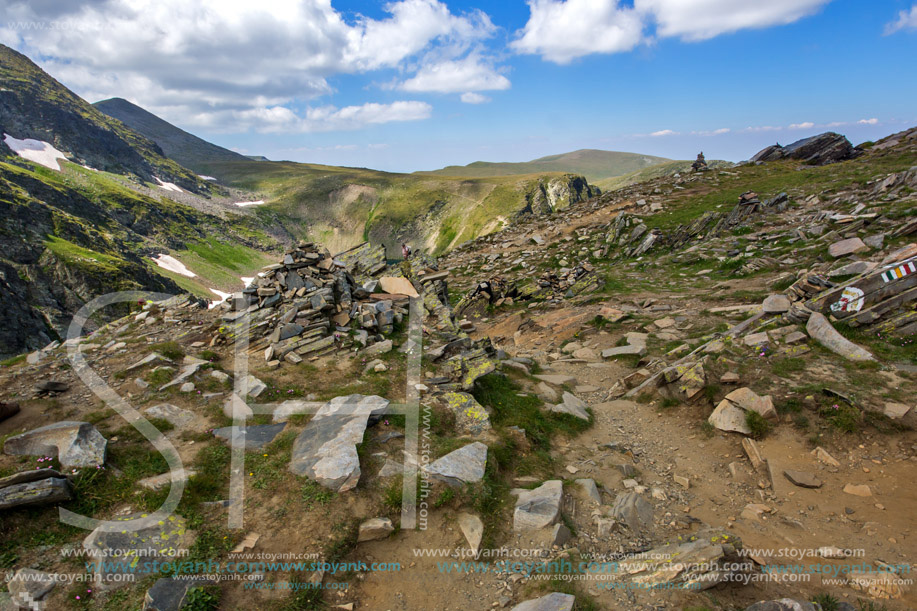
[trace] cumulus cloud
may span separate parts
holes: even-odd
[[[874,125],[878,124],[878,119],[876,118],[870,118],[868,119],[860,119],[860,120],[856,122],[861,125]]]
[[[635,9],[656,22],[656,34],[661,37],[678,37],[687,41],[698,41],[741,30],[789,24],[815,13],[831,0],[768,0],[764,2],[738,2],[734,0],[634,0]]]
[[[386,17],[378,20],[360,16],[348,21],[325,0],[277,0],[255,3],[245,0],[91,0],[61,6],[59,2],[12,0],[0,25],[0,39],[40,60],[44,68],[82,95],[92,100],[116,96],[128,98],[171,120],[191,125],[233,130],[246,126],[269,131],[280,125],[297,125],[300,130],[324,129],[324,124],[347,128],[389,121],[412,120],[430,115],[429,104],[404,100],[385,104],[371,103],[343,108],[324,106],[293,112],[305,102],[335,93],[328,79],[336,75],[362,73],[380,69],[424,70],[417,60],[440,48],[453,54],[466,52],[473,43],[493,34],[494,26],[483,12],[456,15],[440,0],[399,0],[385,5]],[[65,23],[67,27],[21,28],[15,24],[26,22]],[[475,89],[467,85],[461,91]]]
[[[490,101],[489,97],[473,92],[466,92],[461,95],[460,99],[463,103],[470,104],[480,104],[485,103]]]
[[[902,30],[917,30],[917,4],[913,4],[910,10],[903,10],[898,13],[897,19],[887,24],[884,33],[886,35],[890,35]]]
[[[529,20],[511,45],[517,52],[541,55],[543,59],[560,64],[568,63],[576,58],[596,53],[611,53],[629,51],[652,38],[647,33],[654,25],[657,38],[678,37],[686,41],[698,41],[741,30],[788,24],[815,13],[832,0],[769,0],[765,2],[738,2],[734,0],[634,0],[632,9],[617,0],[528,0],[530,11]]]
[[[802,123],[797,123],[789,125],[789,129],[811,129],[816,125],[812,122],[800,122]]]
[[[401,83],[398,87],[404,91],[415,92],[428,92],[451,93],[509,89],[511,85],[510,81],[504,76],[496,71],[493,66],[475,54],[471,54],[463,59],[455,60],[447,60],[424,66],[411,78]]]
[[[528,0],[530,16],[519,38],[511,43],[511,47],[520,53],[541,55],[543,59],[563,65],[579,57],[595,53],[611,53],[631,50],[640,43],[643,37],[643,23],[635,10],[619,5],[618,0]]]

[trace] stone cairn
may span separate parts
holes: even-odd
[[[709,169],[704,156],[703,152],[699,152],[696,159],[692,164],[692,170],[695,172],[703,172]]]

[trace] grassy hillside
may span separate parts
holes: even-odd
[[[420,172],[416,174],[458,177],[488,177],[536,174],[555,172],[573,173],[582,175],[592,183],[641,170],[650,166],[670,161],[665,158],[633,153],[588,149],[583,149],[575,151],[544,157],[527,162],[490,162],[478,161],[465,166],[448,166],[442,169],[429,172]]]
[[[244,156],[201,139],[173,125],[140,107],[120,98],[114,98],[94,103],[94,107],[109,116],[120,121],[136,132],[156,143],[169,158],[188,168],[197,170],[199,163],[209,161],[240,161],[246,159]]]
[[[228,185],[257,193],[269,203],[255,210],[265,224],[280,224],[294,236],[319,241],[333,251],[346,249],[366,239],[386,245],[390,257],[399,257],[399,243],[406,241],[429,252],[441,253],[467,240],[499,229],[532,204],[547,202],[550,209],[559,209],[595,193],[582,178],[558,173],[469,179],[415,174],[396,174],[365,169],[282,162],[210,162],[200,167],[205,173],[219,178]]]
[[[678,173],[685,173],[691,171],[693,161],[676,160],[662,163],[651,166],[619,176],[599,180],[595,184],[604,191],[613,191],[631,185],[667,176],[672,176]],[[711,170],[729,168],[735,165],[730,162],[719,160],[709,160],[707,165]]]
[[[148,182],[155,176],[191,191],[208,194],[211,187],[185,168],[164,156],[162,150],[152,141],[129,129],[119,121],[101,112],[52,78],[25,56],[0,44],[0,130],[18,139],[31,138],[48,142],[77,162],[104,171],[133,174]],[[0,149],[9,152],[3,144]]]

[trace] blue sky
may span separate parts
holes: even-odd
[[[58,3],[15,2],[9,16],[21,21],[0,25],[0,40],[30,55],[50,73],[90,101],[122,96],[219,145],[272,158],[403,171],[424,170],[479,160],[520,161],[581,148],[620,150],[689,159],[702,149],[709,158],[739,160],[776,141],[785,143],[829,129],[846,134],[854,144],[917,125],[917,68],[917,5],[911,0],[770,0],[761,3],[735,0],[539,0],[492,3],[401,0],[392,4],[362,1],[275,0],[262,9],[242,0],[204,0],[191,9],[181,0],[88,0],[59,7]],[[32,21],[57,25],[40,29],[21,25]]]

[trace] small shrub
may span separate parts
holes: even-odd
[[[824,408],[821,411],[822,416],[827,420],[830,425],[836,429],[845,433],[851,433],[856,432],[859,426],[861,415],[857,408],[844,402],[840,402]]]
[[[152,351],[157,352],[163,356],[173,361],[182,359],[186,355],[184,351],[178,343],[173,341],[167,341],[169,342],[164,342],[151,346]]]
[[[750,431],[752,439],[762,439],[769,433],[772,427],[771,423],[758,413],[750,410],[746,412],[745,420],[746,425]]]

